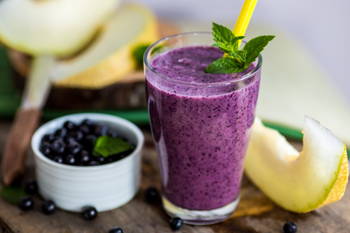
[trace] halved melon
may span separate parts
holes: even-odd
[[[346,146],[329,130],[324,127],[317,121],[309,117],[305,117],[304,124],[304,128],[303,149],[300,153],[291,146],[282,135],[275,131],[264,126],[259,119],[256,119],[252,129],[251,137],[247,152],[245,164],[245,172],[252,182],[273,201],[281,207],[287,210],[300,213],[310,211],[330,203],[340,200],[344,194],[348,180],[349,173]]]
[[[57,56],[66,56],[74,53],[86,45],[92,38],[101,24],[115,11],[121,0],[105,0],[101,1],[91,0],[8,0],[0,2],[0,40],[8,46],[34,56],[44,54],[51,54]]]

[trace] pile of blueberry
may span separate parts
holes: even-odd
[[[121,137],[114,131],[108,128],[107,126],[95,123],[88,119],[84,119],[79,125],[71,121],[66,121],[63,125],[63,127],[58,129],[53,133],[44,135],[41,141],[40,150],[46,157],[57,162],[69,165],[84,166],[92,166],[110,163],[121,159],[132,153],[133,149],[117,154],[109,156],[107,158],[93,153],[94,144],[98,137],[106,135],[110,137],[119,138],[128,141]]]

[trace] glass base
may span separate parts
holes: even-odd
[[[235,200],[228,204],[222,207],[216,209],[208,210],[191,210],[180,207],[173,204],[162,195],[162,199],[163,207],[167,214],[171,217],[178,217],[182,219],[186,224],[195,225],[208,225],[216,223],[221,222],[229,218],[235,211],[237,207],[239,202],[240,196],[238,196]]]

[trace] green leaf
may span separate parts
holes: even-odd
[[[275,36],[260,36],[255,38],[251,40],[246,44],[242,50],[240,50],[238,45],[240,40],[244,39],[244,36],[240,36],[236,37],[232,31],[226,27],[217,24],[213,22],[212,32],[215,43],[211,46],[215,46],[227,54],[227,56],[223,58],[220,58],[208,66],[205,70],[206,73],[235,73],[243,71],[253,62],[254,62],[264,48]]]
[[[245,50],[239,50],[235,52],[231,52],[227,54],[229,55],[226,55],[231,58],[235,58],[239,60],[240,61],[241,61],[245,62],[246,60],[247,51]]]
[[[264,48],[275,36],[271,36],[271,35],[266,36],[264,35],[265,36],[260,36],[250,40],[248,43],[246,43],[243,49],[247,51],[247,55],[245,63],[245,67],[247,67],[253,62],[254,62],[259,55],[263,50]]]
[[[244,67],[235,59],[227,57],[222,57],[224,58],[220,58],[212,63],[205,69],[205,73],[212,73],[210,74],[219,73],[235,73],[240,72],[244,70]]]
[[[140,46],[136,47],[132,53],[132,55],[136,63],[137,68],[142,68],[143,64],[143,57],[145,52],[150,45],[148,44],[144,44],[142,45],[138,45]]]
[[[22,197],[26,196],[24,189],[18,186],[3,186],[1,189],[0,194],[3,199],[8,202],[17,205]]]
[[[104,157],[106,157],[120,153],[124,152],[133,148],[130,144],[119,138],[114,138],[107,136],[102,136],[97,139],[94,147],[94,151],[100,155]]]
[[[234,38],[234,35],[231,30],[224,26],[217,24],[213,22],[212,28],[213,32],[212,31],[214,41],[218,43],[229,44],[231,44],[231,42]]]

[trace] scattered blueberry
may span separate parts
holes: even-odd
[[[292,222],[286,222],[283,227],[284,233],[296,233],[297,231],[297,226]]]
[[[29,210],[33,208],[34,204],[34,202],[32,198],[27,196],[23,197],[22,197],[19,202],[19,206],[21,209],[27,211],[25,210]]]
[[[158,192],[156,188],[152,186],[151,186],[147,188],[145,192],[145,196],[147,201],[151,203],[153,203],[157,202],[157,201],[159,197],[159,196]]]
[[[65,145],[63,141],[59,139],[57,140],[55,140],[51,145],[51,150],[56,153],[58,154],[62,154],[63,153],[65,149]]]
[[[77,125],[71,121],[66,121],[63,125],[63,127],[69,131],[75,130],[77,127]]]
[[[34,195],[36,194],[38,190],[38,186],[36,181],[34,180],[29,180],[31,181],[27,181],[25,185],[25,189],[24,187],[26,193],[29,194]]]
[[[51,144],[47,142],[43,142],[40,147],[39,149],[43,154],[47,156],[48,155],[51,153]]]
[[[65,157],[64,162],[66,164],[71,165],[75,165],[76,163],[76,158],[73,156],[75,155],[69,154]]]
[[[83,218],[87,220],[92,220],[97,217],[98,212],[97,212],[96,208],[92,207],[86,207],[83,212]]]
[[[42,212],[47,215],[50,215],[54,213],[56,209],[55,203],[52,201],[45,201],[44,203],[43,201],[42,208]]]
[[[183,220],[181,218],[175,217],[176,218],[171,218],[169,222],[169,224],[172,230],[176,230],[174,231],[181,229],[183,225]]]
[[[55,136],[52,134],[47,134],[43,136],[42,141],[42,142],[46,142],[51,143],[55,140]]]
[[[109,232],[110,233],[123,233],[123,230],[119,227],[114,227],[110,229]]]

